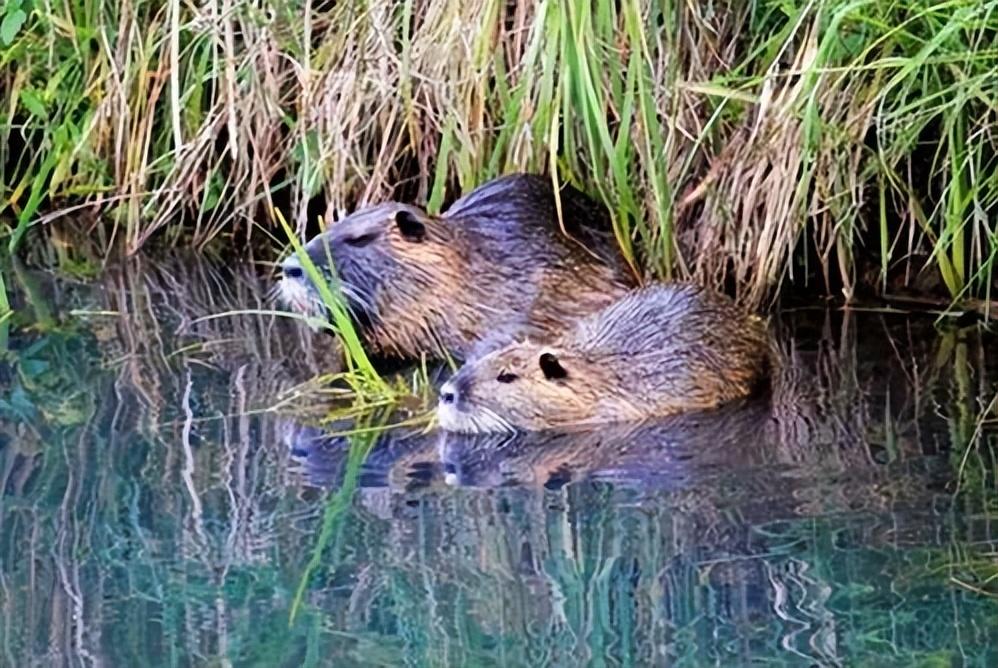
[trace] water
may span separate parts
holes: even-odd
[[[173,258],[161,266],[135,259],[94,280],[74,280],[17,267],[5,273],[18,315],[0,334],[0,490],[0,664],[7,666],[726,665],[998,665],[998,583],[995,384],[994,337],[975,326],[935,328],[931,319],[884,313],[798,312],[780,317],[785,363],[771,398],[636,429],[619,427],[573,436],[537,435],[501,442],[398,430],[370,438],[330,435],[309,418],[328,400],[307,380],[336,365],[329,341],[265,313],[204,317],[239,309],[266,310],[266,288],[250,268],[233,271]]]

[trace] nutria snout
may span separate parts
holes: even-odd
[[[392,274],[382,273],[394,265],[392,249],[426,242],[428,216],[416,207],[394,202],[389,202],[366,208],[344,219],[310,241],[304,248],[309,260],[328,284],[339,288],[354,316],[364,320],[374,312],[379,281],[392,279]],[[295,310],[311,316],[325,316],[325,306],[319,291],[309,278],[296,253],[292,253],[282,261],[280,291],[286,302]],[[445,244],[454,242],[439,230],[434,235],[437,242]]]
[[[554,190],[549,179],[531,175],[511,175],[494,180],[472,191],[437,217],[414,206],[391,202],[362,209],[335,224],[305,245],[306,253],[328,282],[339,286],[368,343],[376,351],[408,357],[443,351],[460,358],[475,357],[526,335],[545,340],[572,321],[607,304],[634,286],[634,279],[620,254],[606,210],[579,191],[567,186],[559,192],[565,232],[559,226]],[[325,315],[324,303],[294,253],[282,262],[281,294],[294,310],[313,316]]]
[[[765,374],[769,345],[764,321],[740,309],[730,299],[697,286],[673,284],[652,286],[634,291],[613,304],[578,321],[560,337],[546,344],[527,341],[510,344],[466,365],[441,388],[437,417],[445,430],[474,433],[513,430],[535,430],[631,421],[715,407],[754,392]]]

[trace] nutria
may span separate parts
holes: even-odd
[[[760,318],[746,313],[726,297],[693,285],[675,284],[639,288],[613,304],[578,321],[561,336],[546,344],[527,341],[510,344],[462,367],[456,375],[441,387],[438,415],[441,427],[449,431],[482,432],[517,429],[536,430],[629,421],[713,407],[753,392],[764,374],[769,348],[766,326]]]
[[[410,358],[441,349],[459,358],[474,357],[523,336],[545,340],[578,317],[598,309],[626,293],[636,283],[619,251],[606,210],[576,189],[565,186],[560,192],[564,232],[559,225],[553,186],[548,178],[521,174],[498,178],[470,192],[437,217],[417,207],[393,201],[363,209],[341,220],[305,245],[309,257],[330,282],[335,280],[331,264],[336,270],[344,296],[368,344],[376,351]],[[303,270],[295,253],[282,262],[281,293],[292,307],[313,316],[325,313],[319,294]]]

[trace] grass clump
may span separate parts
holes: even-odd
[[[625,0],[513,2],[440,0],[307,4],[303,10],[282,2],[193,4],[80,0],[51,4],[22,1],[0,38],[0,87],[7,92],[0,122],[1,215],[11,216],[9,246],[14,247],[27,227],[68,206],[86,204],[105,212],[103,235],[135,251],[155,235],[200,247],[217,236],[280,228],[271,213],[275,204],[289,210],[299,235],[318,206],[329,221],[360,203],[396,196],[439,208],[451,196],[510,170],[554,172],[608,203],[622,249],[647,277],[686,278],[734,289],[746,303],[761,304],[786,283],[810,284],[851,297],[862,290],[886,293],[913,288],[940,291],[952,298],[991,300],[998,214],[996,111],[998,107],[998,4],[995,0],[789,1],[682,3]]]

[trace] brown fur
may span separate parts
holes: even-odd
[[[442,389],[438,414],[442,428],[454,431],[483,432],[511,429],[537,430],[628,421],[710,408],[752,393],[764,374],[769,351],[767,331],[762,320],[743,311],[727,298],[693,285],[656,285],[635,291],[617,302],[581,320],[559,338],[547,344],[524,342],[511,344],[465,366]]]
[[[604,306],[634,286],[634,280],[620,256],[606,211],[579,191],[567,187],[560,192],[565,230],[559,228],[554,191],[547,177],[512,175],[489,182],[466,195],[441,216],[431,216],[417,207],[391,202],[361,210],[339,222],[307,244],[306,251],[330,282],[338,279],[369,344],[377,350],[408,357],[441,350],[461,358],[472,358],[525,335],[545,340],[579,317]],[[318,294],[302,272],[294,254],[283,262],[282,292],[294,308],[314,314],[323,310]]]

